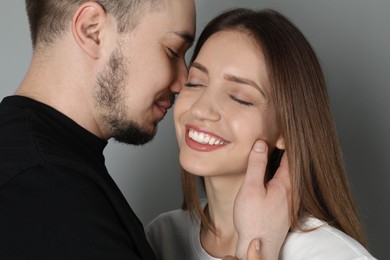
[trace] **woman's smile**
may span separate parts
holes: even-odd
[[[217,135],[207,130],[202,130],[199,128],[192,125],[187,125],[186,128],[186,138],[185,136],[186,143],[190,148],[199,151],[209,152],[223,147],[229,143],[230,142]]]

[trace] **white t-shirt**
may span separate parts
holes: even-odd
[[[293,231],[288,234],[280,253],[279,260],[370,260],[375,259],[364,247],[355,240],[339,230],[331,226],[316,218],[307,218],[303,225],[304,228],[318,228],[312,231],[308,232]],[[145,231],[148,239],[158,259],[165,260],[218,260],[219,258],[211,257],[202,247],[200,241],[200,228],[199,221],[193,222],[188,212],[178,209],[160,215],[146,226]]]

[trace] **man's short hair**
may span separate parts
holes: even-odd
[[[116,18],[119,32],[124,32],[129,31],[136,26],[142,12],[147,7],[155,8],[161,5],[161,0],[26,0],[26,7],[30,28],[32,42],[34,49],[38,42],[45,44],[49,44],[65,30],[69,24],[76,9],[82,4],[89,1],[95,2],[101,5],[106,12],[111,14]]]

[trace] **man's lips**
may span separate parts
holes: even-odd
[[[163,113],[165,115],[167,112],[173,105],[175,97],[174,94],[170,93],[165,95],[164,95],[157,99],[157,100],[155,103],[158,107]]]
[[[167,104],[163,104],[160,102],[156,102],[156,104],[159,109],[163,114],[165,117],[165,113],[166,114],[168,110],[172,105]]]

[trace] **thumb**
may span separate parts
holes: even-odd
[[[267,159],[268,151],[267,143],[261,140],[258,140],[254,145],[249,156],[247,171],[245,177],[244,181],[244,185],[247,184],[247,185],[251,184],[251,185],[255,184],[260,188],[264,188],[264,178],[266,170],[268,158]]]
[[[246,260],[261,260],[260,247],[260,241],[257,239],[253,239],[249,245],[247,253]]]

